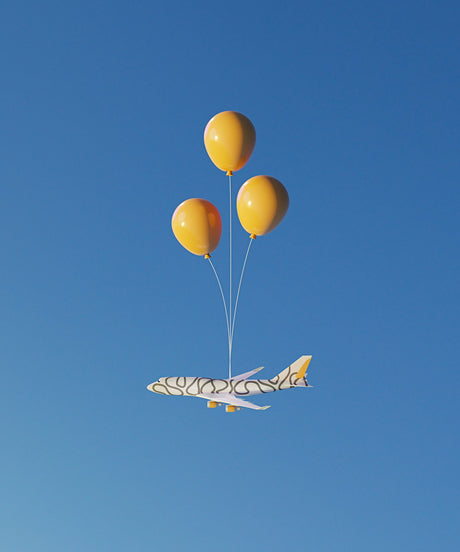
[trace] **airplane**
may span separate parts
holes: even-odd
[[[229,379],[217,379],[202,377],[162,377],[147,386],[148,390],[158,394],[178,396],[191,396],[206,399],[208,408],[214,408],[226,403],[225,412],[235,412],[243,407],[255,410],[266,410],[271,406],[260,406],[240,398],[248,396],[272,392],[297,387],[312,387],[307,382],[305,375],[312,356],[305,354],[272,379],[247,379],[264,368],[261,367]]]

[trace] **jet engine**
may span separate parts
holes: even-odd
[[[236,410],[240,410],[240,407],[237,407],[233,405],[226,405],[225,409],[227,413],[228,412],[235,412]]]
[[[210,408],[216,408],[217,406],[217,402],[213,401],[208,401],[207,403],[207,407]]]

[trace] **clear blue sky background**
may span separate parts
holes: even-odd
[[[0,23],[0,230],[0,360],[1,364],[0,495],[1,549],[10,552],[265,550],[398,552],[459,549],[459,288],[459,3],[452,1],[422,2],[410,1],[212,2],[16,1],[2,4]],[[256,126],[257,144],[251,160],[234,178],[235,192],[249,176],[269,174],[284,182],[292,202],[284,222],[271,234],[255,241],[247,266],[234,342],[234,372],[243,372],[262,365],[270,378],[302,354],[313,354],[308,374],[313,390],[294,390],[258,398],[273,407],[267,412],[208,410],[204,400],[161,397],[146,391],[146,385],[164,375],[226,376],[227,366],[226,332],[222,305],[213,273],[205,261],[186,252],[175,240],[169,225],[173,209],[187,197],[205,197],[222,212],[225,232],[213,259],[227,286],[228,195],[226,177],[208,160],[201,136],[212,115],[229,108],[246,114]],[[235,219],[235,279],[240,267],[248,238]]]

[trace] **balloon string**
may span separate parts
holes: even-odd
[[[229,177],[229,312],[231,317],[232,309],[232,190],[231,171],[228,175]],[[229,379],[231,379],[231,367],[232,345],[233,337],[232,332],[230,328],[230,318],[228,318],[228,326],[229,348]]]
[[[240,292],[244,273],[246,264],[251,246],[254,239],[251,237],[249,243],[244,261],[241,273],[235,304],[233,315],[233,317],[230,334],[231,347],[233,343],[233,339],[235,323],[237,309],[239,297]]]
[[[231,343],[230,334],[230,326],[228,313],[225,298],[222,287],[221,283],[216,270],[212,262],[211,258],[208,258],[210,264],[212,268],[214,273],[220,290],[224,308],[227,327],[227,331],[229,346],[229,351],[230,349],[230,341]]]

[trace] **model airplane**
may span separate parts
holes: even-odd
[[[272,379],[248,379],[263,368],[259,368],[229,379],[216,379],[201,377],[162,377],[157,381],[147,386],[150,391],[161,394],[179,396],[191,396],[206,399],[210,409],[226,402],[226,412],[233,412],[243,407],[258,410],[265,410],[271,406],[260,406],[247,401],[241,398],[247,396],[272,392],[297,387],[311,387],[307,382],[305,375],[312,355],[304,355]]]

